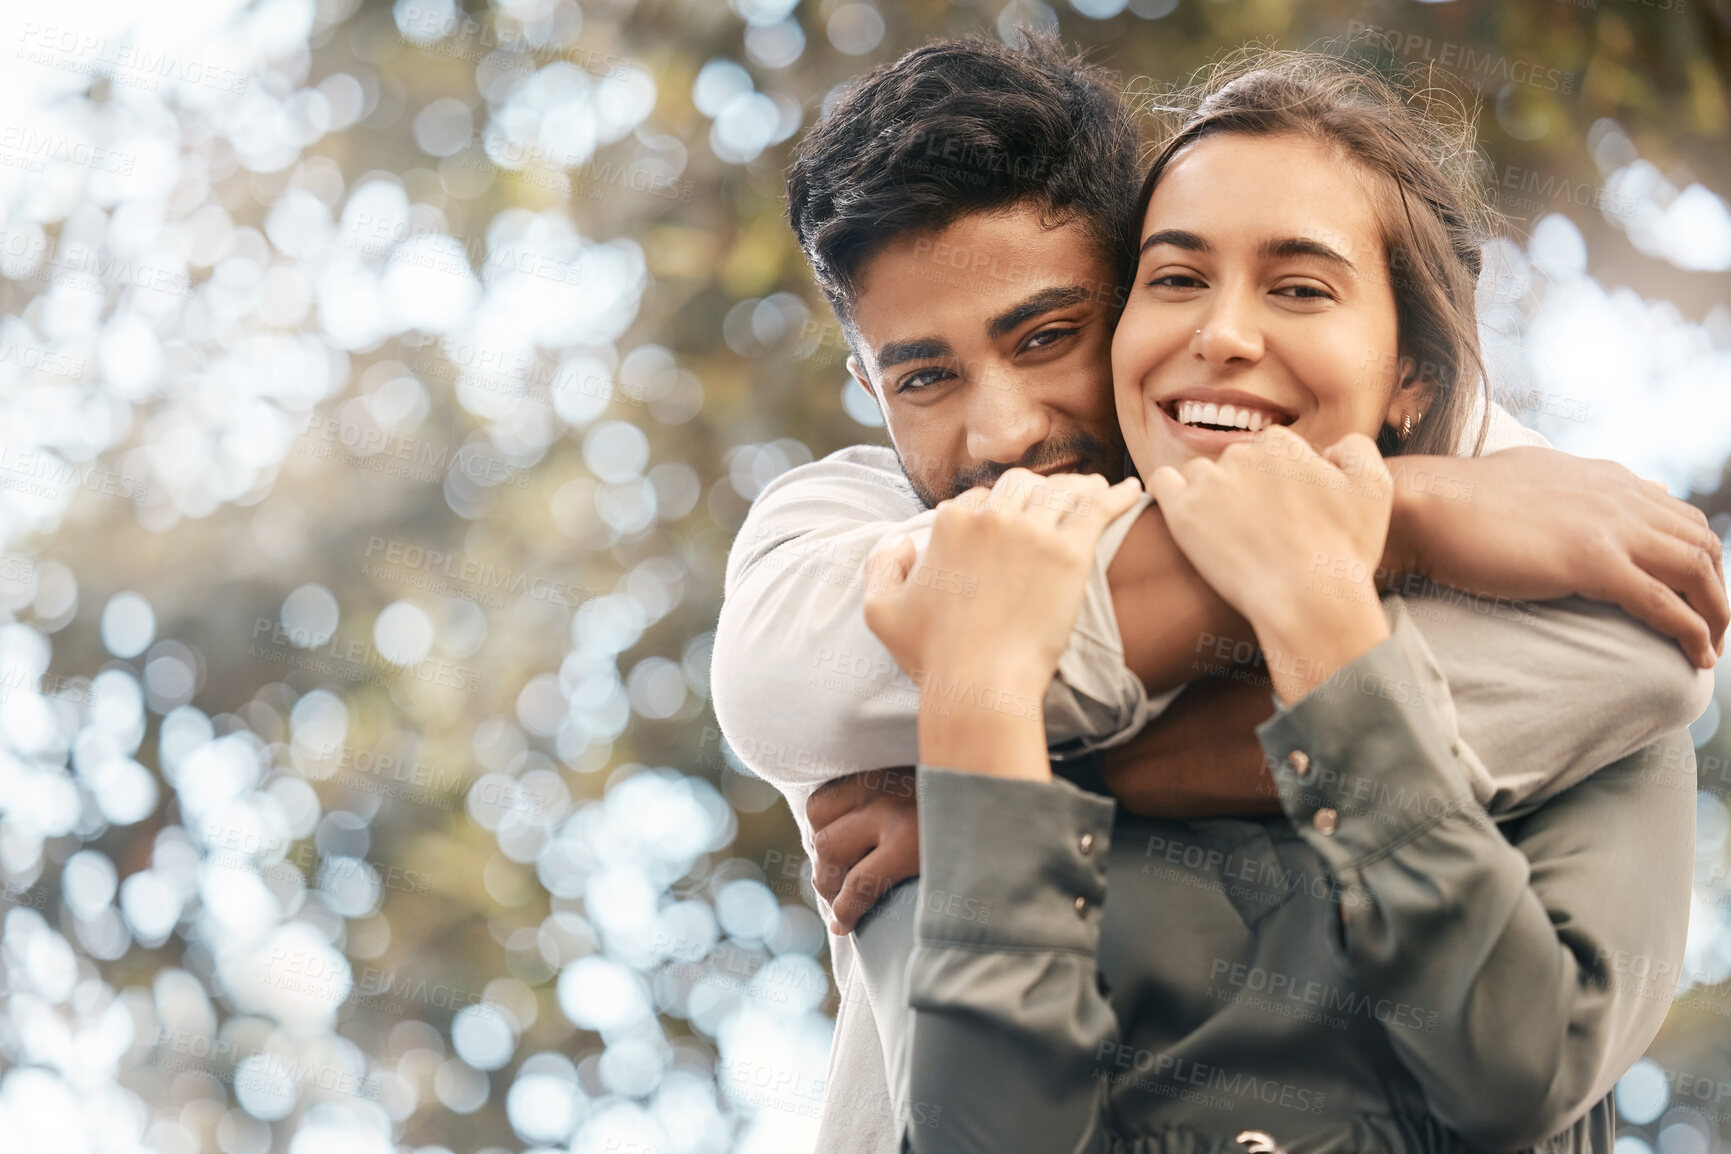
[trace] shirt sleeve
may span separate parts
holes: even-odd
[[[918,690],[863,621],[864,566],[873,549],[894,534],[906,534],[923,546],[932,520],[887,458],[856,449],[792,470],[768,486],[753,506],[731,549],[713,650],[711,688],[719,728],[736,755],[750,770],[788,794],[855,772],[917,763]],[[1140,728],[1175,692],[1150,700],[1139,680],[1126,668],[1105,571],[1123,535],[1120,531],[1098,551],[1076,626],[1044,703],[1049,742],[1066,753],[1090,749]],[[936,573],[930,579],[951,582],[966,596],[966,575]]]
[[[1357,991],[1370,999],[1395,1048],[1420,1083],[1434,1117],[1475,1144],[1504,1149],[1535,1144],[1567,1126],[1603,1097],[1658,1033],[1680,972],[1690,904],[1694,795],[1693,753],[1686,733],[1674,734],[1604,769],[1502,830],[1476,801],[1448,740],[1408,692],[1416,676],[1396,638],[1362,655],[1335,678],[1258,728],[1288,816],[1343,887],[1338,943]],[[1617,980],[1630,970],[1667,976],[1649,985]]]
[[[1119,1027],[1098,975],[1098,948],[1115,802],[1059,779],[1048,782],[1017,781],[920,766],[922,871],[914,943],[906,975],[912,1042],[905,1072],[902,1149],[917,1154],[1049,1154],[1053,1151],[1097,1152],[1104,1149],[1107,1085],[1093,1074],[1097,1055],[1118,1038]],[[1012,847],[1014,852],[982,853],[982,847]]]
[[[1393,632],[1413,664],[1416,681],[1449,738],[1460,738],[1459,758],[1477,802],[1498,816],[1521,812],[1569,788],[1593,773],[1690,724],[1707,706],[1713,692],[1713,673],[1693,666],[1677,644],[1612,606],[1577,598],[1533,604],[1479,596],[1420,581],[1406,594],[1383,599]]]

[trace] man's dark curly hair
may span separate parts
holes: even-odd
[[[1112,73],[1067,54],[1054,34],[1025,32],[1026,47],[1013,47],[982,37],[936,41],[866,73],[854,82],[797,146],[787,179],[789,221],[822,289],[844,323],[850,324],[860,268],[882,248],[910,229],[942,229],[968,214],[1034,204],[1048,224],[1080,223],[1120,285],[1134,272],[1127,260],[1138,182],[1139,131]]]

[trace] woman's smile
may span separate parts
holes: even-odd
[[[1232,443],[1249,439],[1266,428],[1291,425],[1297,417],[1292,411],[1243,390],[1203,387],[1182,390],[1150,401],[1158,414],[1166,435],[1197,454],[1215,456]]]

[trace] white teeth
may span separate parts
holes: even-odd
[[[1226,404],[1207,403],[1190,400],[1180,400],[1174,405],[1177,422],[1187,425],[1211,425],[1226,428],[1239,428],[1253,433],[1279,423],[1273,414],[1258,410]]]

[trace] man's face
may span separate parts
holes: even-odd
[[[1116,286],[1109,267],[1077,224],[1046,227],[1032,206],[968,215],[945,229],[904,233],[862,266],[854,315],[858,344],[848,368],[879,404],[905,473],[928,506],[994,479],[1018,465],[1042,473],[1100,473],[1114,483],[1124,475],[1124,449],[1114,410],[1110,357]]]

